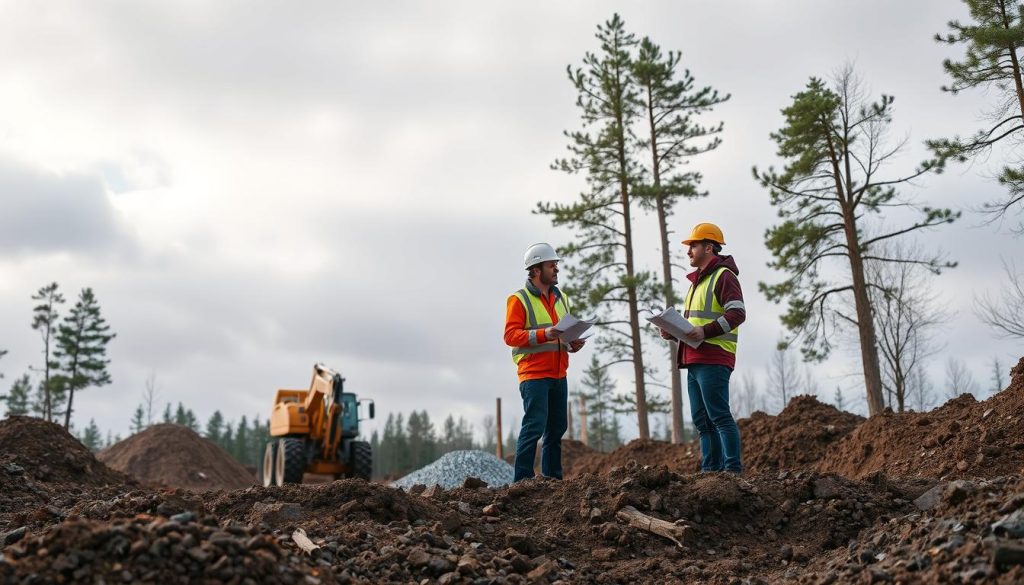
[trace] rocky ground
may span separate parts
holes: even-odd
[[[1024,438],[1024,359],[1007,390],[983,402],[960,398],[928,414],[888,414],[863,421],[807,398],[795,402],[776,418],[761,414],[742,423],[751,472],[740,476],[693,473],[693,447],[639,441],[604,457],[578,448],[566,481],[537,479],[494,489],[470,478],[462,487],[446,490],[420,485],[406,491],[352,479],[316,485],[198,492],[141,485],[107,468],[54,425],[17,417],[0,423],[0,487],[6,497],[0,503],[0,581],[7,583],[654,583],[1023,583],[1024,571],[1024,450],[1016,447]],[[24,442],[58,447],[33,451]]]

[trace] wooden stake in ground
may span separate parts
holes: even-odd
[[[582,395],[578,397],[579,406],[580,432],[580,441],[584,444],[589,446],[588,435],[587,413],[585,399]]]
[[[504,450],[502,432],[501,403],[501,399],[499,396],[496,400],[496,429],[497,433],[496,450],[496,454],[499,459],[504,459]]]
[[[644,514],[631,506],[625,506],[616,513],[617,518],[636,528],[661,536],[675,542],[677,546],[682,546],[684,538],[684,527]]]

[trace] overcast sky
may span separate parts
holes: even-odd
[[[701,220],[721,224],[740,269],[748,306],[736,370],[761,380],[780,330],[778,310],[757,292],[757,281],[773,279],[762,234],[776,219],[766,192],[751,179],[751,166],[780,165],[768,134],[782,124],[781,110],[812,76],[828,77],[845,62],[853,62],[872,95],[895,95],[895,136],[910,135],[906,154],[894,162],[893,173],[908,172],[925,156],[922,140],[975,130],[987,96],[943,94],[942,57],[959,53],[930,39],[967,10],[956,0],[789,2],[357,2],[0,2],[0,344],[2,388],[42,361],[40,336],[30,328],[33,292],[56,280],[71,304],[82,287],[93,287],[116,338],[109,346],[113,384],[86,390],[76,401],[75,421],[125,434],[148,375],[155,372],[161,401],[183,402],[204,420],[217,408],[229,418],[268,413],[276,387],[306,387],[314,361],[342,371],[349,389],[376,401],[379,414],[425,408],[438,423],[451,411],[477,423],[503,397],[506,425],[521,412],[514,367],[502,339],[505,296],[521,285],[523,249],[536,240],[565,244],[573,235],[530,213],[537,201],[571,201],[583,181],[548,169],[566,147],[562,131],[580,126],[565,68],[597,48],[594,27],[618,10],[630,30],[677,51],[698,80],[734,97],[704,120],[725,122],[722,147],[693,161],[711,197],[679,206],[671,222],[677,237]],[[1021,240],[967,212],[962,222],[921,237],[922,246],[945,249],[961,266],[934,281],[950,319],[943,352],[932,360],[933,380],[941,387],[943,361],[952,355],[964,360],[987,389],[993,356],[1010,365],[1024,352],[1020,342],[999,339],[970,313],[974,293],[1001,285],[1000,257],[1024,264]],[[964,208],[999,194],[982,164],[923,179],[913,194],[935,206]],[[843,350],[814,370],[828,400],[840,384],[864,411],[858,354]],[[657,269],[653,219],[640,219],[642,263]],[[570,387],[580,379],[590,348],[573,358]],[[632,391],[630,371],[615,371],[621,391]]]

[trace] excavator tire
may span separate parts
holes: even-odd
[[[352,460],[352,477],[370,481],[373,469],[373,462],[372,447],[368,442],[360,441],[354,441],[351,446]]]
[[[294,484],[301,484],[306,465],[305,454],[305,443],[303,439],[289,437],[278,441],[277,452],[276,479],[277,485]]]
[[[277,440],[269,441],[265,444],[264,454],[260,462],[260,478],[263,486],[268,487],[276,485],[276,470]]]

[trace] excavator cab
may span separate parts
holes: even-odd
[[[375,408],[372,400],[360,401],[356,394],[344,391],[344,377],[319,363],[313,367],[313,376],[308,390],[279,389],[276,394],[270,421],[270,434],[261,463],[260,477],[264,486],[301,483],[304,473],[327,474],[339,478],[361,478],[369,481],[372,473],[372,451],[369,443],[357,440],[359,433],[359,404],[367,401],[369,418],[373,418]]]

